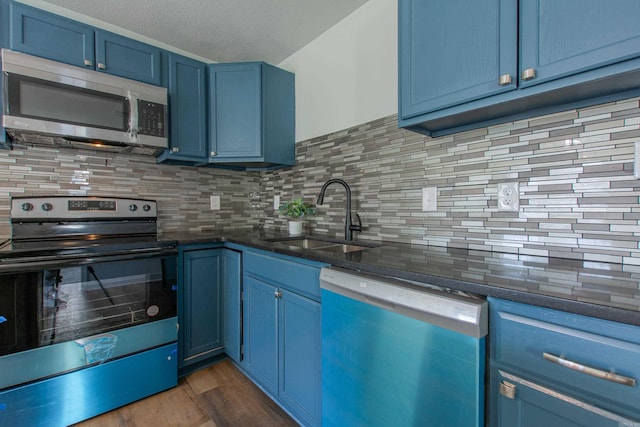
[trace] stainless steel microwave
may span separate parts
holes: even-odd
[[[167,89],[120,77],[81,68],[9,50],[2,48],[2,66],[3,104],[2,125],[12,137],[29,134],[58,136],[62,139],[101,145],[150,147],[155,154],[168,146]]]

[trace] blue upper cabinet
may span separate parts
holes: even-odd
[[[13,1],[10,5],[10,37],[9,48],[13,50],[82,67],[94,68],[95,46],[94,29],[90,26],[19,3]]]
[[[521,86],[537,84],[640,56],[640,29],[638,25],[640,18],[640,3],[636,0],[620,0],[613,3],[600,0],[521,0],[521,50]],[[522,74],[527,72],[532,69],[536,77],[522,79]]]
[[[210,141],[209,164],[213,166],[235,167],[245,169],[266,169],[295,164],[295,100],[294,75],[286,71],[262,62],[217,64],[209,64],[209,111]]]
[[[92,27],[70,19],[12,1],[10,5],[10,33],[9,48],[18,51],[74,65],[157,85],[161,83],[160,49],[149,45]]]
[[[517,57],[517,4],[512,0],[471,0],[463,2],[437,1],[399,1],[399,13],[401,25],[399,35],[400,41],[399,50],[400,106],[403,118],[415,116],[472,100],[515,89],[517,81],[516,61]]]
[[[640,88],[637,83],[640,78],[640,3],[636,0],[619,0],[614,3],[595,0],[495,0],[443,1],[399,0],[399,127],[434,136],[442,135],[569,109],[627,98],[640,95]]]
[[[208,157],[208,149],[206,113],[206,64],[193,59],[172,53],[167,53],[166,57],[168,66],[168,79],[166,83],[169,99],[170,133],[169,148],[158,157],[158,162],[162,162],[186,164],[205,163]]]
[[[160,60],[161,50],[153,46],[130,39],[122,36],[104,31],[97,30],[95,34],[96,44],[96,67],[100,71],[156,85],[160,85],[161,81],[161,65]]]

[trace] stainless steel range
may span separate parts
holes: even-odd
[[[176,305],[177,283],[177,250],[175,242],[157,240],[157,203],[150,200],[96,197],[16,197],[11,200],[12,238],[0,243],[0,425],[69,425],[173,386],[177,383],[177,326]]]

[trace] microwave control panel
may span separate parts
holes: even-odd
[[[163,104],[142,100],[138,100],[138,132],[141,134],[158,137],[167,137],[167,106]]]

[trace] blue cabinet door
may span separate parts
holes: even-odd
[[[521,29],[520,52],[521,70],[531,69],[535,71],[535,78],[519,82],[523,86],[528,86],[567,76],[640,56],[640,26],[638,22],[640,15],[640,3],[636,0],[618,0],[611,2],[599,0],[520,0],[520,25]]]
[[[181,300],[183,312],[181,318],[182,355],[181,360],[183,366],[200,360],[222,351],[222,330],[221,326],[222,304],[221,277],[223,248],[188,250],[183,252],[182,263],[182,296]]]
[[[96,67],[99,71],[156,85],[160,85],[161,81],[161,66],[160,60],[161,50],[156,47],[118,35],[104,31],[98,30],[96,33]]]
[[[223,249],[222,256],[222,265],[223,269],[222,280],[223,306],[223,339],[224,349],[227,355],[235,361],[240,362],[242,358],[241,347],[242,339],[241,280],[241,259],[242,253],[238,251],[227,249]]]
[[[295,83],[294,74],[262,62],[243,63],[213,64],[209,65],[209,156],[208,161],[211,166],[262,169],[281,167],[295,164]]]
[[[542,426],[565,427],[609,427],[632,426],[638,425],[639,420],[633,420],[602,409],[596,406],[556,391],[552,389],[521,378],[506,372],[499,371],[494,373],[502,387],[502,392],[498,395],[496,427],[533,427]]]
[[[243,312],[245,345],[244,360],[244,366],[248,373],[271,394],[276,396],[278,391],[278,328],[276,287],[247,275],[244,275],[244,308]]]
[[[80,23],[60,16],[15,2],[10,3],[10,38],[9,45],[10,49],[69,64],[94,69],[94,31],[92,27]]]
[[[424,1],[420,0],[399,0],[399,110],[402,119],[430,112],[462,103],[515,89],[517,82],[517,0]]]
[[[260,159],[263,153],[262,141],[261,94],[262,89],[261,68],[261,63],[240,63],[236,64],[210,64],[209,74],[211,141],[211,157],[216,160],[225,158]]]
[[[122,36],[98,29],[64,17],[15,2],[10,3],[10,49],[49,59],[99,71],[152,84],[159,85],[161,81],[160,49]]]
[[[279,330],[281,339],[279,345],[280,357],[279,364],[279,396],[287,407],[307,426],[320,425],[321,403],[321,310],[320,303],[285,290],[279,306]]]
[[[206,65],[196,60],[172,53],[168,53],[167,57],[168,69],[168,94],[169,100],[170,134],[169,148],[158,158],[159,162],[168,161],[190,163],[206,162],[208,148],[206,114]]]

